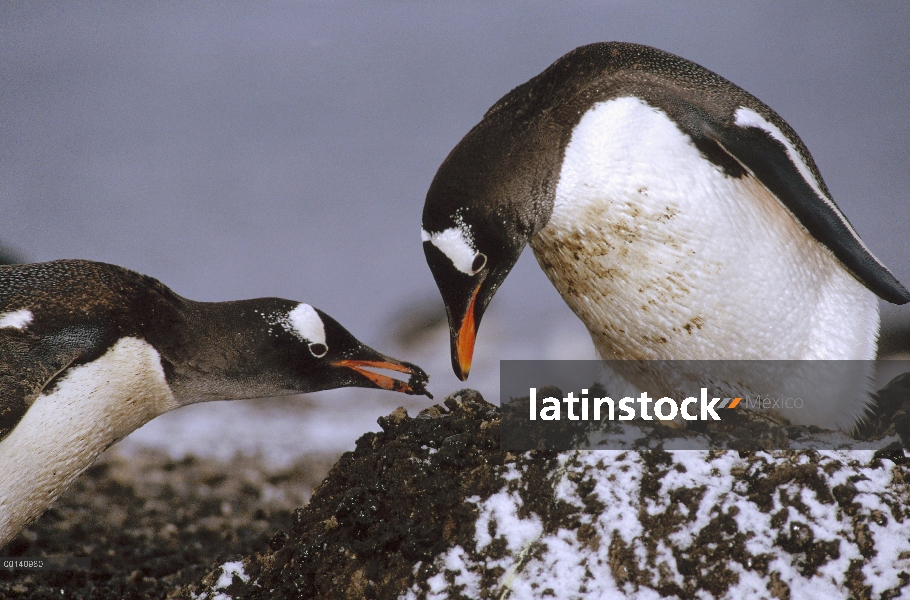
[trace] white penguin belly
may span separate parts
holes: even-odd
[[[539,263],[571,308],[587,326],[600,356],[607,359],[789,359],[874,359],[878,322],[877,299],[819,243],[815,241],[755,177],[731,178],[703,157],[688,137],[663,112],[629,96],[597,104],[582,117],[567,147],[550,221],[530,242]],[[837,415],[837,424],[852,423],[865,405],[860,401],[845,415]]]
[[[112,444],[153,418],[178,406],[166,382],[158,352],[146,342],[135,338],[123,338],[99,359],[72,369],[51,392],[39,396],[10,434],[0,442],[0,546],[4,545],[22,528],[35,518]]]

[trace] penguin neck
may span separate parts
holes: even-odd
[[[255,337],[267,327],[280,327],[273,313],[286,306],[264,307],[262,299],[252,300],[213,303],[188,301],[184,307],[184,326],[178,331],[172,331],[155,342],[155,347],[160,349],[167,379],[176,400],[181,405],[217,400],[230,400],[283,395],[298,392],[280,385],[269,376],[269,365],[261,362],[256,352],[259,347]]]
[[[73,368],[63,376],[49,393],[40,395],[11,433],[0,442],[0,547],[6,545],[14,535],[36,518],[80,475],[111,445],[151,419],[178,406],[166,381],[158,353],[148,342],[127,336],[121,339],[102,356],[94,361]]]

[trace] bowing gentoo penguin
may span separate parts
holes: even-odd
[[[417,366],[390,358],[362,344],[331,317],[307,304],[278,298],[209,303],[183,299],[155,279],[112,265],[76,259],[43,263],[0,267],[0,548],[37,516],[109,446],[161,413],[199,401],[287,395],[349,386],[387,389],[410,394],[426,394],[427,375]],[[392,370],[410,376],[406,383],[370,369]]]
[[[877,296],[899,305],[910,301],[910,294],[871,253],[834,202],[806,146],[780,116],[749,93],[699,65],[654,48],[626,43],[599,43],[577,48],[501,98],[448,155],[431,183],[423,212],[423,249],[448,311],[453,369],[462,380],[468,377],[476,332],[487,305],[528,242],[547,276],[590,332],[598,354],[605,359],[874,359],[878,324]],[[804,414],[799,418],[823,426],[851,426],[862,413],[864,404]]]

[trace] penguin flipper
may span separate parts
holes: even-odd
[[[746,127],[739,124],[725,125],[706,122],[702,134],[711,140],[763,184],[815,239],[827,247],[846,268],[871,291],[883,299],[895,304],[910,303],[910,293],[868,249],[840,210],[829,196],[810,158],[805,158],[780,131],[753,111],[749,111],[743,121]]]

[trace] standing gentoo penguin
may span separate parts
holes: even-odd
[[[430,186],[423,213],[422,246],[449,314],[453,369],[462,380],[468,376],[477,328],[486,307],[527,243],[559,293],[589,330],[599,356],[608,359],[873,359],[879,322],[876,295],[897,305],[910,301],[910,294],[869,251],[833,201],[807,148],[779,115],[736,85],[692,62],[650,47],[626,43],[600,43],[577,48],[498,101],[445,159]],[[821,426],[851,426],[863,411],[862,401],[853,406],[803,414],[799,418]]]
[[[412,394],[426,394],[427,375],[417,366],[396,360],[365,346],[328,315],[306,304],[277,298],[208,303],[185,300],[155,279],[113,265],[79,260],[63,260],[39,264],[0,267],[0,548],[48,507],[105,449],[151,419],[170,410],[200,401],[287,395],[349,386],[386,389]],[[371,367],[406,373],[411,381],[403,382],[372,371]]]

